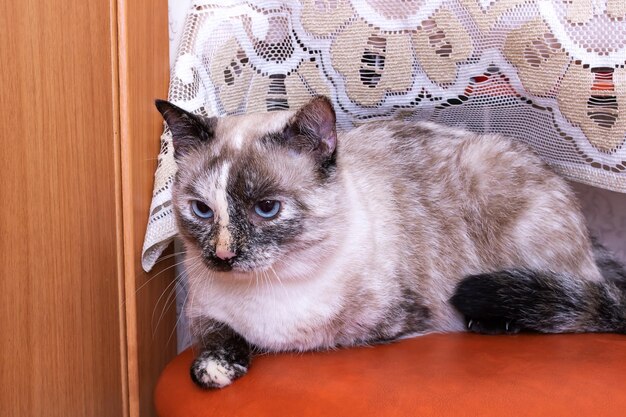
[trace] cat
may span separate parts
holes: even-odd
[[[345,133],[337,133],[335,112],[329,99],[319,95],[298,110],[212,118],[194,115],[164,100],[155,101],[171,132],[178,169],[172,189],[175,215],[185,249],[189,291],[186,311],[198,352],[190,371],[193,382],[204,388],[223,388],[247,372],[254,351],[306,351],[386,342],[431,332],[514,333],[523,330],[549,333],[566,332],[626,332],[626,272],[601,245],[591,241],[576,198],[569,186],[523,143],[495,135],[479,135],[426,122],[386,121],[369,122]]]

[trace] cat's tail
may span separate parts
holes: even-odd
[[[589,332],[606,332],[626,334],[626,272],[621,265],[608,256],[607,252],[601,247],[595,253],[597,263],[606,279],[601,282],[587,281],[550,272],[540,272],[521,269],[500,271],[466,277],[459,283],[453,296],[450,301],[467,319],[470,330],[489,333],[500,333],[521,330],[527,330],[548,333]],[[502,327],[501,332],[493,328],[494,325]]]

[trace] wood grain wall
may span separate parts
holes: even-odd
[[[167,309],[159,327],[155,330],[150,321],[156,302],[174,276],[170,269],[149,281],[154,276],[143,273],[139,266],[140,245],[147,216],[161,124],[151,100],[166,96],[168,73],[167,1],[62,0],[0,2],[0,298],[0,415],[5,416],[152,416],[152,389],[159,372],[174,353],[175,335],[166,344],[174,325],[174,309]]]
[[[114,161],[115,125],[110,13],[109,3],[72,0],[44,2],[27,0],[22,2],[3,2],[0,11],[0,110],[2,177],[0,188],[0,293],[3,299],[0,305],[0,355],[2,362],[0,400],[3,409],[15,416],[123,416],[122,334],[120,324],[120,278],[118,271],[116,168]]]
[[[152,192],[153,176],[160,144],[158,140],[163,130],[162,118],[153,105],[155,98],[166,98],[169,78],[168,21],[166,0],[159,2],[162,7],[155,7],[154,0],[118,0],[119,31],[121,143],[122,147],[122,178],[124,201],[124,228],[130,232],[125,234],[125,267],[127,300],[130,404],[131,416],[154,414],[152,395],[155,382],[162,368],[176,354],[175,313],[175,302],[168,305],[164,302],[174,288],[172,284],[173,276],[172,259],[158,262],[154,271],[150,274],[143,273],[140,256]]]

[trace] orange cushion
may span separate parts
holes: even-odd
[[[155,392],[156,407],[159,417],[270,416],[360,416],[499,416],[626,416],[626,336],[604,334],[485,336],[469,334],[433,334],[387,345],[314,353],[266,355],[254,358],[248,374],[225,389],[213,391],[205,391],[196,387],[188,376],[193,354],[189,349],[176,357],[162,373]]]

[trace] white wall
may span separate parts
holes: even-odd
[[[170,43],[169,47],[170,53],[170,66],[173,66],[177,52],[179,39],[184,26],[186,13],[192,2],[191,0],[169,0],[168,4],[169,24],[169,39]]]
[[[577,193],[581,203],[582,209],[586,216],[589,229],[601,242],[615,253],[622,262],[626,263],[626,194],[613,192],[577,183],[570,183]]]

